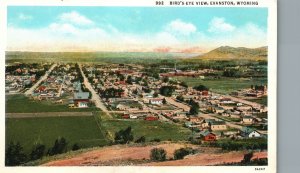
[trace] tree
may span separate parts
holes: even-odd
[[[165,161],[166,159],[166,151],[162,148],[153,148],[151,151],[150,155],[150,159],[154,161]]]
[[[199,85],[192,88],[198,91],[208,91],[209,90],[206,86],[202,85]]]
[[[128,76],[126,82],[126,83],[131,84],[132,84],[133,81],[132,76]]]
[[[60,139],[56,139],[54,144],[52,148],[48,150],[48,155],[52,156],[53,155],[60,154],[66,152],[67,148],[67,142],[65,138],[58,138]]]
[[[160,91],[160,93],[161,95],[169,97],[173,95],[171,94],[175,91],[175,87],[173,86],[163,86],[159,89]]]
[[[125,130],[121,130],[115,133],[115,143],[120,144],[124,144],[128,143],[134,139],[132,131],[131,126],[127,127]]]
[[[191,148],[182,148],[175,150],[174,154],[174,158],[175,160],[182,159],[187,155],[192,154],[190,153],[194,153],[194,150]]]
[[[168,103],[167,102],[165,98],[164,98],[162,102],[164,104]]]
[[[154,98],[158,97],[158,93],[156,92],[154,92],[153,96]]]
[[[189,104],[191,106],[190,111],[189,113],[193,115],[197,115],[199,112],[199,104],[192,99],[190,99]]]
[[[136,140],[135,143],[145,143],[146,139],[144,136],[142,136]]]
[[[40,159],[44,156],[46,147],[44,146],[46,145],[40,144],[36,144],[32,150],[31,154],[30,155],[30,160],[36,160]]]
[[[18,141],[17,144],[15,144],[12,142],[10,142],[5,152],[5,165],[8,166],[14,166],[19,165],[25,162],[27,158],[24,152],[23,153],[23,148]]]

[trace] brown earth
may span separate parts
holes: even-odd
[[[106,165],[110,166],[117,165],[132,165],[155,166],[191,166],[212,165],[235,162],[239,162],[244,158],[245,151],[240,151],[224,153],[220,153],[220,149],[214,148],[198,147],[200,146],[195,145],[180,143],[163,143],[165,144],[160,144],[144,146],[129,146],[123,145],[104,147],[103,148],[79,154],[71,158],[67,158],[59,160],[51,161],[42,166],[77,166],[100,165]],[[172,158],[175,150],[184,147],[191,147],[198,150],[200,152],[197,154],[188,156],[182,160],[173,160],[162,162],[150,162],[150,153],[151,149],[160,147],[166,150],[168,159]],[[259,152],[254,154],[253,158],[267,158],[267,152]]]
[[[165,149],[167,153],[167,157],[169,158],[173,157],[173,154],[175,150],[183,147],[191,147],[191,145],[189,144],[182,144],[168,143],[166,144],[162,144],[147,146],[133,146],[131,147],[122,145],[120,146],[116,146],[104,147],[104,148],[80,154],[71,158],[60,160],[54,161],[44,164],[46,166],[68,166],[91,165],[95,165],[96,163],[100,164],[103,163],[107,163],[108,161],[119,160],[136,160],[149,159],[151,149],[155,148],[156,147],[161,147]]]
[[[153,162],[144,164],[142,165],[153,166],[205,166],[222,164],[226,163],[239,162],[243,159],[244,155],[247,152],[236,151],[238,152],[234,152],[222,153],[218,154],[200,153],[196,155],[191,155],[182,160],[178,160],[161,162]],[[254,155],[252,159],[261,158],[267,158],[267,152],[257,152],[259,153],[254,153]]]

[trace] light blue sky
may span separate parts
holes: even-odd
[[[167,47],[173,51],[181,51],[182,48],[187,49],[193,48],[197,51],[202,51],[223,45],[253,47],[265,46],[267,41],[266,37],[268,12],[266,8],[164,8],[142,7],[62,7],[12,6],[8,6],[8,49],[43,49],[48,46],[52,47],[53,51],[68,50],[90,50],[143,51],[159,50]],[[96,44],[99,46],[89,46],[90,43]],[[17,39],[24,39],[21,43]]]

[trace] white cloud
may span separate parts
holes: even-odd
[[[65,20],[71,16],[75,16],[80,14],[67,15],[64,13],[54,22],[42,28],[31,29],[21,28],[11,25],[8,26],[8,35],[7,50],[32,51],[145,51],[152,51],[158,48],[170,48],[170,50],[203,51],[199,48],[209,49],[224,45],[239,47],[254,47],[265,46],[267,43],[267,37],[266,30],[252,23],[248,23],[242,26],[236,27],[226,23],[225,19],[217,20],[212,20],[211,24],[214,24],[215,28],[223,28],[222,32],[227,30],[227,34],[215,34],[215,32],[210,33],[198,31],[194,24],[184,22],[178,19],[167,23],[160,31],[149,33],[128,33],[120,30],[109,24],[104,24],[100,26],[90,22],[82,22],[85,20],[80,19],[81,22],[70,20]],[[87,27],[83,27],[82,23],[88,23],[92,24]]]
[[[166,31],[176,34],[189,35],[192,33],[196,32],[197,29],[196,26],[191,23],[183,22],[183,21],[179,19],[175,19],[177,20],[174,20],[167,24],[165,28]]]
[[[209,27],[208,31],[211,32],[215,33],[230,32],[234,31],[236,27],[228,23],[226,23],[224,18],[214,17],[211,21],[210,20]]]
[[[59,18],[61,22],[72,23],[78,25],[90,25],[94,24],[94,22],[86,17],[82,15],[75,11],[71,11],[73,12],[65,13],[64,13],[59,16]]]
[[[22,13],[21,12],[18,16],[19,19],[22,20],[29,20],[33,19],[33,17],[29,15],[26,15]]]

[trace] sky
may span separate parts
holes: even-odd
[[[7,51],[91,51],[136,52],[173,52],[196,53],[203,53],[220,46],[246,47],[253,48],[267,45],[267,24],[268,12],[267,8],[196,8],[168,7],[164,8],[144,7],[103,7],[45,6],[9,6],[7,17]]]

